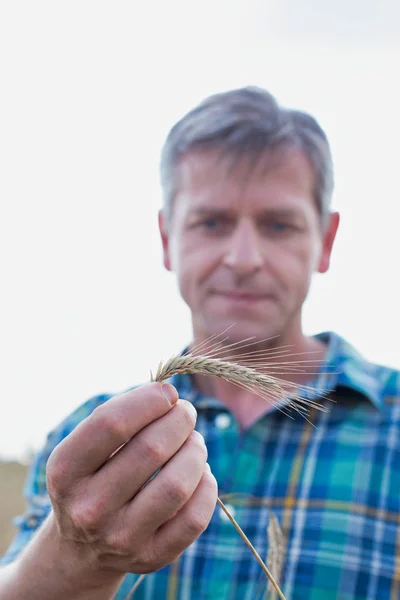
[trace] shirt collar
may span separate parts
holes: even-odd
[[[350,344],[345,339],[333,332],[324,332],[314,336],[327,345],[327,351],[324,365],[321,367],[321,371],[332,372],[328,375],[329,389],[334,389],[340,386],[349,388],[358,392],[370,401],[379,409],[383,408],[384,404],[384,393],[385,381],[383,381],[383,370],[378,366],[369,362]],[[316,378],[321,377],[320,373]]]

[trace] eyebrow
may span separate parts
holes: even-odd
[[[264,209],[254,215],[258,219],[274,217],[287,218],[299,217],[302,215],[294,208],[289,208],[271,207],[273,208]],[[190,216],[213,216],[236,217],[235,213],[230,209],[217,208],[212,206],[208,207],[199,207],[195,208],[190,211]]]
[[[198,216],[207,216],[211,215],[211,214],[216,216],[220,215],[221,216],[225,216],[229,214],[232,215],[232,210],[212,207],[198,207],[200,208],[195,208],[189,211],[190,216],[191,215]]]
[[[272,208],[261,211],[257,216],[267,218],[272,216],[276,217],[285,218],[297,218],[301,216],[301,212],[300,212],[295,208],[285,208],[275,207],[277,208]]]

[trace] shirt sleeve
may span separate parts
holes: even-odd
[[[53,450],[63,439],[69,435],[78,424],[92,413],[95,408],[109,399],[112,395],[102,395],[91,398],[68,417],[54,430],[48,435],[45,445],[35,458],[30,467],[24,489],[24,496],[26,500],[26,509],[24,514],[15,518],[12,523],[17,527],[17,532],[12,542],[4,556],[0,558],[0,566],[13,562],[36,533],[52,509],[51,502],[47,492],[46,479],[46,467],[48,459]]]

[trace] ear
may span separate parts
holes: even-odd
[[[170,256],[169,245],[169,238],[166,215],[161,209],[158,214],[158,221],[160,234],[162,243],[163,255],[163,262],[164,266],[168,271],[172,271]]]
[[[330,264],[331,255],[334,242],[339,225],[340,218],[339,213],[335,212],[330,214],[328,223],[324,231],[323,235],[323,239],[322,250],[318,267],[317,271],[320,273],[324,273],[328,271]]]

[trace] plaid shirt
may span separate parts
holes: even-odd
[[[242,433],[230,412],[216,399],[201,395],[193,386],[190,376],[176,376],[170,381],[177,387],[180,396],[193,402],[198,412],[197,428],[205,438],[209,453],[209,462],[219,484],[219,492],[262,557],[266,557],[268,550],[267,528],[271,511],[277,516],[286,540],[282,587],[287,600],[400,600],[400,372],[368,363],[338,335],[328,333],[317,336],[328,343],[326,363],[313,382],[315,398],[321,389],[330,390],[329,412],[312,411],[310,422],[300,417],[290,419],[277,410],[271,411]],[[171,565],[146,577],[135,593],[134,600],[180,600],[199,599],[254,600],[267,598],[265,577],[249,550],[217,506],[207,531]],[[2,563],[13,561],[51,509],[46,490],[45,464],[52,450],[77,424],[111,396],[104,395],[93,398],[79,408],[53,432],[31,468],[25,491],[28,503],[27,513],[16,521],[19,531]],[[138,575],[127,575],[116,598],[124,600]]]

